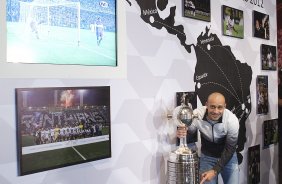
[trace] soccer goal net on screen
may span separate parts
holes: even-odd
[[[80,39],[80,2],[72,2],[64,0],[35,0],[31,2],[24,2],[20,1],[20,15],[19,22],[23,23],[25,31],[31,33],[35,34],[38,39],[45,39],[58,41],[73,42],[77,42],[79,45]]]

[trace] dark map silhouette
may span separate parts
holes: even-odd
[[[139,6],[142,20],[157,29],[165,28],[169,34],[176,35],[181,45],[185,48],[188,53],[191,53],[191,46],[195,50],[197,61],[194,74],[195,90],[202,104],[205,104],[207,98],[210,93],[215,91],[220,92],[226,97],[227,108],[233,112],[238,117],[240,125],[239,132],[238,146],[236,151],[237,153],[239,164],[242,164],[243,157],[240,152],[244,150],[244,145],[246,141],[246,128],[245,123],[251,111],[251,107],[250,86],[252,78],[252,70],[250,66],[237,60],[233,54],[229,46],[223,46],[216,34],[208,34],[210,30],[207,26],[204,33],[200,33],[197,39],[197,44],[185,44],[187,38],[184,29],[184,25],[179,25],[175,26],[175,16],[176,6],[169,8],[170,13],[169,16],[164,19],[160,18],[158,11],[162,11],[167,8],[168,0],[147,1],[139,0],[135,0]],[[131,7],[131,2],[127,0],[128,3]]]

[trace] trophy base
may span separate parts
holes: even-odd
[[[170,153],[169,158],[167,162],[167,184],[198,184],[199,182],[199,160],[197,152],[193,150],[191,150],[187,147],[181,147],[176,150]]]

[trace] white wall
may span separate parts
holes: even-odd
[[[196,59],[194,51],[188,54],[180,44],[176,37],[167,33],[164,29],[158,30],[145,23],[140,17],[140,10],[136,2],[131,0],[132,6],[125,2],[119,4],[124,6],[119,11],[124,10],[126,14],[126,25],[119,25],[119,29],[126,29],[126,35],[121,35],[118,39],[126,42],[126,50],[119,49],[121,53],[126,51],[127,69],[127,74],[125,78],[88,77],[77,79],[72,77],[52,78],[12,78],[6,77],[0,79],[1,92],[0,111],[0,145],[1,149],[0,160],[0,184],[74,184],[78,183],[91,184],[95,183],[104,184],[142,184],[165,183],[165,163],[169,152],[175,149],[175,125],[166,119],[166,114],[175,107],[175,92],[184,91],[194,91],[194,85],[193,76]],[[81,86],[100,86],[103,85],[111,85],[112,151],[112,158],[48,171],[19,177],[17,173],[15,101],[15,88],[26,87]],[[252,5],[248,2],[226,0],[212,1],[211,7],[212,17],[210,23],[181,17],[181,0],[169,0],[169,6],[177,5],[177,23],[185,25],[185,29],[190,39],[189,41],[195,43],[200,32],[204,31],[207,25],[211,25],[211,32],[217,34],[223,45],[229,45],[237,59],[250,65],[253,71],[253,78],[251,86],[252,112],[246,122],[247,140],[243,154],[244,160],[240,167],[241,183],[247,183],[247,148],[258,144],[262,145],[262,124],[264,120],[277,118],[277,73],[272,71],[261,71],[260,66],[260,44],[276,45],[276,0],[264,1],[266,7],[262,9]],[[243,10],[245,18],[245,39],[239,39],[223,36],[221,32],[221,7],[224,4]],[[267,149],[261,150],[261,183],[278,183],[278,144]],[[256,115],[256,91],[255,80],[257,75],[268,75],[269,81],[270,108],[267,116]],[[270,40],[257,39],[252,37],[252,13],[253,9],[270,15],[271,33]]]

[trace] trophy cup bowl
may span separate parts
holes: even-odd
[[[167,164],[167,184],[199,184],[199,161],[197,151],[189,149],[186,142],[186,136],[180,139],[180,144],[177,150],[171,152],[168,159]],[[179,127],[179,125],[190,126],[194,118],[197,118],[193,114],[193,110],[190,103],[189,105],[182,104],[174,109],[173,114],[168,116],[168,118],[173,120]]]

